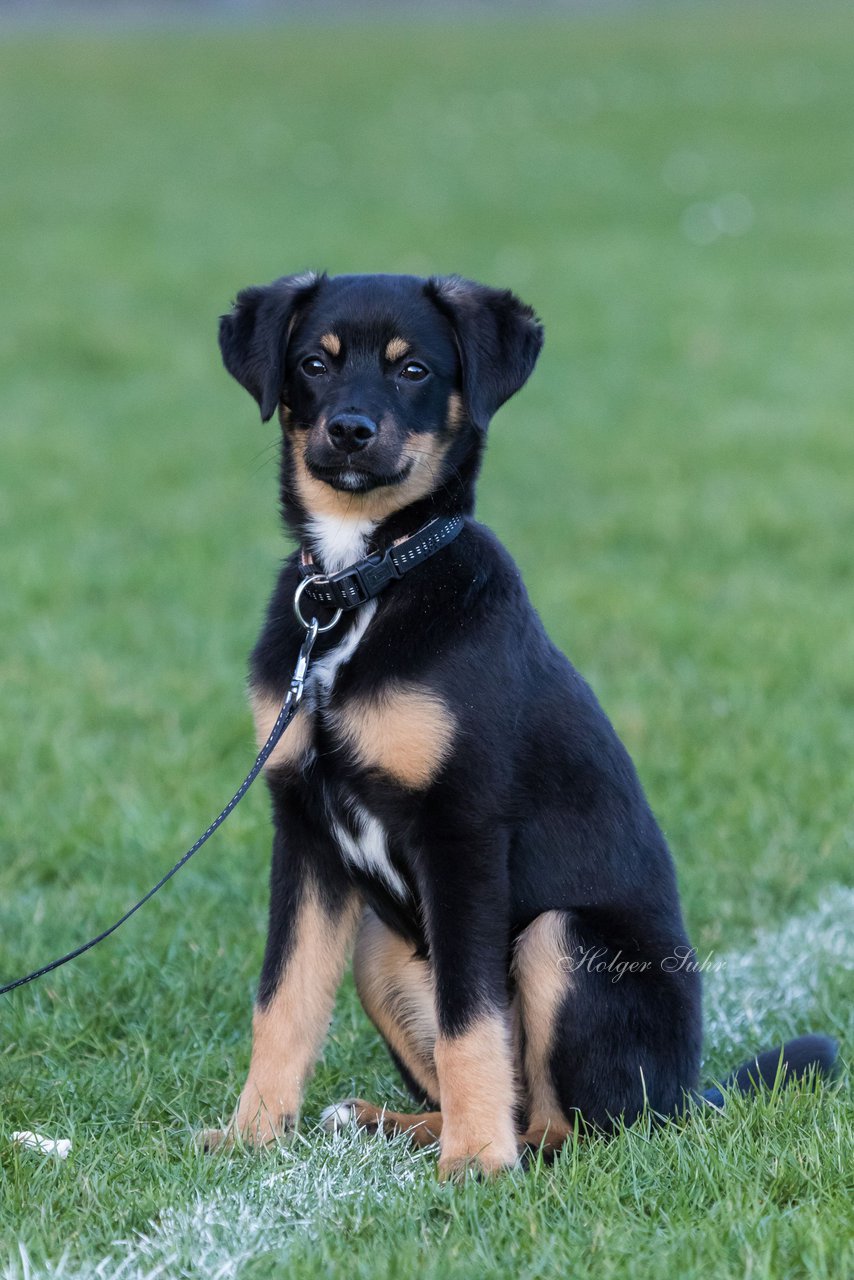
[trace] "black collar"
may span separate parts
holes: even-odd
[[[430,521],[414,534],[396,542],[384,553],[376,552],[333,575],[319,574],[309,551],[303,547],[300,558],[300,573],[306,581],[304,594],[315,603],[334,609],[351,610],[374,598],[394,579],[398,579],[455,539],[462,530],[465,520],[460,513],[449,517],[438,517]]]

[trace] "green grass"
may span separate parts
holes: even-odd
[[[543,314],[548,342],[534,381],[494,422],[479,511],[513,549],[550,631],[591,680],[630,749],[676,853],[691,935],[728,964],[710,979],[710,1075],[784,1032],[826,1027],[850,1042],[851,881],[854,720],[852,334],[851,10],[817,5],[801,12],[769,5],[473,24],[8,37],[0,50],[0,274],[4,314],[0,337],[0,690],[0,976],[9,978],[82,941],[139,896],[219,809],[253,756],[244,667],[283,548],[275,513],[275,435],[219,366],[214,320],[240,286],[303,268],[459,272],[514,287]],[[261,788],[183,875],[103,949],[3,1002],[0,1044],[0,1265],[8,1276],[112,1274],[127,1255],[127,1275],[360,1276],[834,1277],[852,1269],[854,1117],[849,1084],[732,1105],[725,1116],[570,1149],[557,1166],[487,1186],[439,1187],[432,1160],[404,1147],[321,1137],[310,1125],[323,1103],[352,1092],[394,1100],[402,1094],[347,980],[298,1144],[287,1153],[205,1161],[191,1149],[191,1131],[227,1109],[248,1063],[250,1002],[263,944],[269,824]],[[74,1154],[62,1164],[14,1148],[8,1134],[21,1127],[74,1138]],[[728,215],[738,231],[708,238]]]

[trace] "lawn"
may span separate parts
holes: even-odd
[[[707,980],[709,1078],[787,1033],[825,1028],[852,1044],[854,681],[854,430],[851,10],[818,4],[806,8],[690,6],[531,19],[212,30],[6,33],[0,51],[0,299],[0,717],[0,983],[73,946],[115,918],[167,868],[230,796],[254,755],[244,667],[284,545],[275,514],[275,434],[219,365],[214,322],[240,286],[304,268],[460,273],[513,287],[543,315],[547,345],[531,385],[497,417],[481,483],[480,514],[512,548],[549,629],[591,681],[629,748],[675,852],[691,935],[712,964]],[[351,1093],[402,1103],[397,1079],[346,980],[297,1143],[283,1152],[208,1159],[194,1152],[192,1131],[226,1111],[248,1065],[250,1004],[263,946],[270,823],[261,786],[180,877],[104,947],[0,1004],[0,1275],[7,1277],[598,1277],[837,1277],[854,1270],[854,1107],[845,1065],[836,1086],[731,1103],[725,1115],[569,1148],[558,1163],[488,1185],[439,1186],[432,1154],[315,1129],[323,1104]],[[10,1143],[19,1128],[74,1141],[65,1163]]]

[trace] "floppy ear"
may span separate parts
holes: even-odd
[[[498,290],[455,276],[430,279],[427,283],[427,293],[453,324],[462,364],[463,398],[469,417],[482,431],[499,407],[522,387],[532,372],[543,343],[543,328],[533,310],[508,290]]]
[[[310,273],[281,278],[266,286],[255,286],[244,289],[238,294],[231,312],[221,317],[219,324],[219,344],[224,364],[229,373],[258,401],[263,421],[268,421],[277,408],[283,387],[287,344],[297,305],[304,301],[316,291],[325,277]]]

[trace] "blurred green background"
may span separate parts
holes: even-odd
[[[690,930],[700,948],[729,946],[813,903],[824,886],[851,879],[854,629],[852,625],[854,176],[850,6],[673,6],[462,22],[382,20],[236,29],[5,30],[0,52],[0,372],[0,716],[0,969],[9,978],[87,937],[136,898],[211,819],[253,755],[244,666],[284,547],[275,510],[276,433],[219,365],[215,320],[241,286],[309,267],[338,271],[457,272],[517,290],[544,318],[547,345],[531,384],[497,416],[481,483],[480,512],[515,554],[549,630],[591,681],[631,751],[677,858]],[[83,1082],[111,1070],[108,1113],[199,1116],[223,1104],[245,1064],[249,1001],[263,943],[269,830],[264,793],[256,792],[180,880],[102,950],[11,1002],[4,1106],[11,1124],[53,1114],[55,1082],[77,1081],[80,1124],[99,1112]],[[125,1045],[128,1062],[102,1064],[103,1044]],[[140,1066],[158,1040],[170,1063]]]
[[[103,862],[105,820],[153,867],[178,835],[215,797],[218,759],[238,767],[251,740],[242,692],[244,665],[282,549],[275,508],[275,431],[219,366],[214,323],[239,287],[294,270],[458,272],[516,289],[545,319],[547,346],[531,385],[495,421],[479,509],[517,555],[548,626],[595,686],[632,750],[681,861],[692,924],[710,938],[797,903],[807,881],[840,875],[849,863],[854,642],[851,623],[854,364],[850,312],[854,267],[850,15],[832,11],[838,39],[820,22],[790,13],[663,10],[555,22],[290,28],[258,32],[15,36],[1,50],[3,143],[2,510],[3,772],[9,781],[3,869],[8,891],[52,874],[76,883]],[[208,864],[241,844],[232,834]]]

